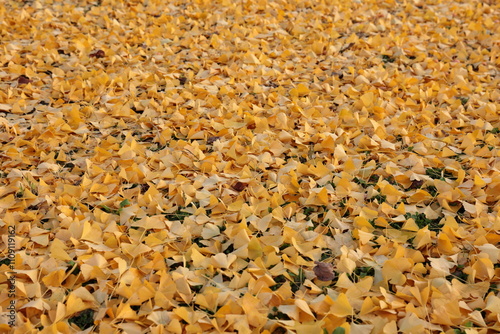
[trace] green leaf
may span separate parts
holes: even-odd
[[[345,328],[341,327],[337,327],[332,333],[333,334],[345,334]]]
[[[495,134],[500,133],[500,129],[497,127],[494,128],[488,131],[489,132],[493,134]]]
[[[112,209],[105,205],[103,205],[99,207],[105,212],[108,213],[112,213],[113,211]]]
[[[129,200],[127,199],[123,200],[120,204],[120,208],[123,208],[131,204]]]

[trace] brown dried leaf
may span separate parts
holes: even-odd
[[[330,281],[334,279],[335,278],[335,274],[333,270],[334,269],[332,264],[318,261],[315,261],[316,266],[313,269],[314,272],[317,278],[322,281]]]
[[[28,77],[26,75],[22,75],[18,77],[18,83],[21,84],[27,84],[32,82],[32,80]]]
[[[98,58],[104,58],[105,56],[105,52],[102,50],[100,49],[88,55],[91,57]]]
[[[416,189],[421,188],[425,181],[423,180],[413,180],[409,188],[410,189]]]
[[[248,185],[248,183],[239,182],[239,181],[235,183],[232,186],[233,189],[239,192],[243,191]]]
[[[207,140],[207,144],[211,145],[212,144],[216,141],[220,139],[220,137],[216,136],[210,136],[212,137],[208,137]]]

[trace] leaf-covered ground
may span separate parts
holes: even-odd
[[[493,333],[500,330],[500,202],[500,5],[497,1],[403,0],[323,1],[275,0],[23,1],[5,0],[0,8],[0,222],[1,238],[0,307],[5,313],[10,302],[8,278],[15,277],[17,326],[10,329],[7,317],[0,317],[0,330],[21,333],[273,333]],[[8,261],[8,228],[15,228],[15,261]]]

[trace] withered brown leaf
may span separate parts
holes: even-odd
[[[239,192],[243,191],[248,185],[247,183],[239,182],[239,181],[232,185],[232,187],[233,189]]]
[[[28,77],[26,75],[22,75],[18,77],[18,83],[21,84],[27,84],[33,81]]]
[[[410,189],[416,189],[421,188],[424,183],[424,181],[422,180],[413,180],[409,188]]]
[[[208,145],[212,144],[219,139],[221,138],[217,136],[210,136],[212,137],[208,137],[207,142],[207,144],[210,144]]]
[[[333,271],[333,266],[331,263],[327,263],[318,261],[315,261],[316,266],[313,269],[314,272],[317,278],[322,281],[330,281],[334,279],[335,275]]]
[[[102,50],[100,49],[94,52],[89,55],[90,57],[101,58],[105,57],[105,52]]]

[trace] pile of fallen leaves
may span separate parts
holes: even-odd
[[[0,266],[0,330],[12,330],[5,315],[10,302],[8,278],[15,277],[16,333],[145,333],[491,333],[500,331],[500,117],[500,5],[497,1],[405,0],[319,0],[154,0],[4,1],[0,9],[0,228],[2,237]],[[8,230],[15,227],[15,259],[8,260]]]

